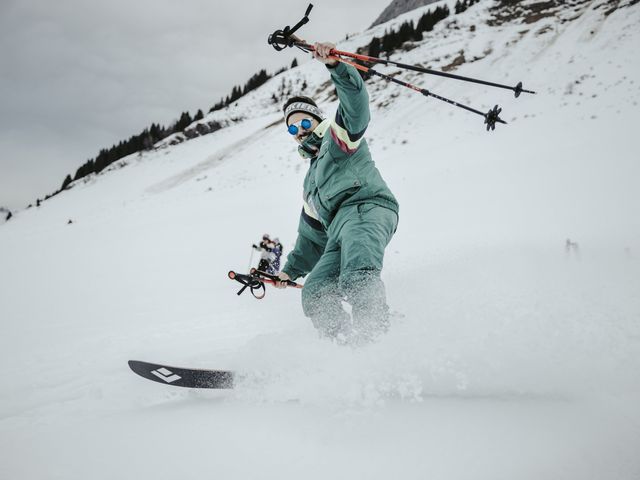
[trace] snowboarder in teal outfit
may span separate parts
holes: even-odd
[[[290,98],[283,106],[285,120],[289,133],[299,145],[298,152],[311,161],[303,186],[303,205],[296,244],[279,276],[283,281],[307,276],[302,294],[303,310],[323,336],[347,343],[364,343],[372,340],[389,327],[385,289],[380,277],[385,249],[396,230],[398,222],[398,203],[372,161],[364,134],[370,119],[369,98],[364,82],[355,68],[329,59],[329,53],[336,45],[329,43],[316,43],[314,57],[327,66],[338,95],[339,105],[335,116],[326,119],[313,100],[302,96]],[[343,308],[343,300],[352,306],[351,317]]]

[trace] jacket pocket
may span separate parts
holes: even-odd
[[[361,182],[357,176],[346,162],[341,164],[332,159],[332,168],[325,170],[325,174],[321,184],[319,181],[319,188],[321,195],[323,201],[329,201],[347,192],[355,192],[362,186]]]
[[[338,181],[327,181],[322,189],[318,193],[318,199],[321,206],[325,213],[324,217],[330,221],[335,215],[341,204],[357,193],[361,187],[360,183],[355,176],[348,178],[342,178]]]

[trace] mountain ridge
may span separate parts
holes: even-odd
[[[382,12],[371,25],[369,28],[371,28],[391,20],[402,14],[409,12],[418,8],[424,6],[437,2],[439,0],[392,0],[391,2]]]

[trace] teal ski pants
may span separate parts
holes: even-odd
[[[367,342],[388,329],[388,309],[385,290],[380,274],[383,266],[384,251],[396,230],[398,222],[398,214],[392,210],[373,204],[365,204],[341,207],[328,230],[328,241],[323,255],[307,277],[302,293],[302,304],[305,315],[310,318],[321,335],[332,338],[342,333],[347,336],[356,335]],[[343,308],[342,300],[351,305],[352,319]]]

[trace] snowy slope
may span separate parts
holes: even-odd
[[[400,227],[387,252],[384,275],[391,307],[404,314],[381,342],[355,351],[318,340],[299,306],[299,292],[269,290],[263,302],[239,296],[225,272],[248,267],[250,245],[265,232],[280,236],[288,250],[294,244],[306,163],[298,157],[271,96],[306,83],[328,113],[337,108],[323,66],[310,62],[276,77],[226,110],[205,117],[231,125],[210,135],[129,157],[36,208],[21,212],[0,228],[0,320],[0,475],[1,479],[230,478],[634,479],[640,477],[640,265],[640,202],[637,146],[640,5],[629,2],[573,1],[546,15],[512,12],[500,2],[485,1],[442,23],[412,50],[394,55],[395,60],[443,68],[464,53],[466,61],[455,72],[514,84],[520,80],[540,94],[516,99],[508,92],[405,73],[401,77],[483,110],[499,103],[509,124],[486,134],[480,118],[380,81],[371,81],[372,121],[367,135],[376,163],[401,203]],[[185,366],[232,368],[247,372],[247,378],[232,392],[187,392],[147,382],[133,375],[125,364],[130,357]],[[339,44],[352,51],[394,24],[422,15],[426,6]],[[579,252],[565,253],[566,238],[579,243]]]

